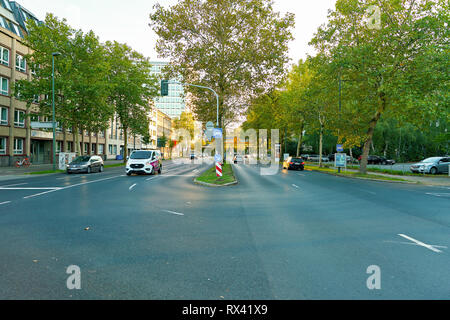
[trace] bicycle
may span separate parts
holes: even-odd
[[[27,168],[30,167],[31,163],[29,159],[27,158],[25,158],[21,160],[18,160],[15,164],[16,167],[18,168],[23,167]]]

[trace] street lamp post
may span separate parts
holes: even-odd
[[[52,120],[53,128],[53,171],[56,171],[56,131],[55,110],[55,57],[60,55],[62,54],[58,52],[54,52],[53,54],[52,52],[52,110],[53,116]]]

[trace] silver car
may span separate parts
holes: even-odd
[[[91,156],[87,155],[85,156],[79,156],[68,165],[66,170],[67,174],[78,173],[86,173],[90,174],[92,172],[104,172],[104,164],[103,159],[99,156]]]
[[[421,163],[413,164],[410,168],[410,170],[414,173],[426,173],[433,174],[444,173],[448,173],[449,171],[450,161],[450,157],[431,157],[433,158],[428,158],[420,162]]]

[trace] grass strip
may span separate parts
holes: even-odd
[[[196,181],[201,182],[217,185],[224,185],[230,183],[232,183],[236,181],[231,164],[224,164],[223,169],[223,176],[221,177],[217,177],[216,172],[215,166],[207,170],[201,175],[196,179]]]
[[[332,174],[338,176],[348,177],[361,178],[373,180],[389,181],[410,182],[404,179],[386,176],[381,175],[367,174],[362,174],[358,172],[341,171],[341,173],[338,173],[336,169],[326,168],[321,168],[313,166],[306,166],[305,168],[306,170],[323,172]]]

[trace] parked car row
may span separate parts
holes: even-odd
[[[379,165],[393,165],[396,163],[395,160],[391,160],[384,157],[379,156],[369,155],[368,160],[368,164]],[[362,159],[362,156],[361,155],[358,159],[359,163]]]

